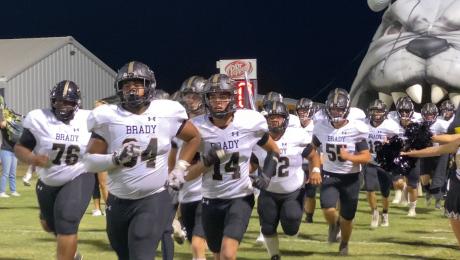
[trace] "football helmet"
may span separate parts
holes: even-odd
[[[283,102],[283,97],[280,93],[276,92],[270,91],[263,97],[262,103],[264,103],[268,101],[272,101],[270,102],[276,101]]]
[[[345,121],[349,113],[350,109],[350,98],[347,92],[343,92],[342,89],[337,88],[330,92],[327,99],[325,106],[325,110],[329,120],[333,123],[339,123]]]
[[[412,118],[414,111],[414,105],[410,97],[404,96],[406,97],[400,97],[396,103],[396,111],[398,116],[400,120],[409,120]]]
[[[50,94],[51,109],[53,113],[57,119],[63,122],[67,122],[73,119],[75,114],[78,110],[81,104],[81,96],[80,89],[78,85],[72,81],[68,80],[64,80],[56,84],[51,91]],[[57,102],[61,100],[63,102]]]
[[[378,124],[381,124],[386,118],[388,113],[388,109],[386,105],[383,101],[377,99],[372,102],[369,105],[367,110],[368,116],[371,122]]]
[[[271,103],[271,107],[267,109],[267,119],[268,127],[270,132],[279,133],[281,133],[285,131],[289,124],[289,113],[286,105],[283,103],[279,101],[274,101],[272,102]],[[270,117],[274,115],[278,115],[283,117],[283,122],[281,123],[275,121],[270,119]]]
[[[431,103],[427,103],[422,107],[421,112],[421,114],[424,121],[429,123],[431,124],[435,122],[437,118],[439,112],[437,107],[435,104]]]
[[[311,99],[306,98],[302,98],[298,100],[296,104],[296,112],[298,116],[299,114],[299,110],[303,109],[305,113],[308,118],[311,118],[313,115],[313,103]]]
[[[182,101],[184,102],[184,105],[188,113],[199,113],[203,108],[203,96],[204,88],[207,80],[200,76],[192,76],[184,81],[180,89]]]
[[[165,91],[161,89],[158,89],[158,88],[154,90],[153,95],[153,99],[169,99],[170,97],[169,93],[168,93]]]
[[[237,91],[235,86],[235,82],[225,74],[214,74],[209,78],[204,87],[204,93],[206,108],[208,113],[213,117],[221,119],[226,117],[227,115],[236,112],[236,97]],[[219,103],[223,101],[211,102],[211,100],[215,94],[228,94],[229,101],[225,108],[220,108],[218,104],[216,108],[212,103]]]
[[[299,118],[300,121],[302,126],[304,126],[308,124],[309,120],[313,117],[314,114],[313,101],[307,98],[302,98],[297,101],[296,106],[296,113]]]
[[[182,104],[182,99],[180,90],[175,91],[172,95],[170,95],[169,99],[170,97],[170,100],[176,101]]]
[[[116,77],[114,86],[117,94],[120,98],[122,105],[128,108],[138,109],[141,106],[149,104],[154,94],[154,90],[156,86],[156,82],[154,72],[146,65],[140,62],[136,61],[131,61],[120,68],[118,72]],[[123,83],[128,81],[139,81],[143,82],[144,89],[144,93],[142,96],[138,94],[138,90],[134,88],[127,92],[123,92]]]
[[[439,108],[441,116],[442,116],[444,120],[450,120],[454,114],[455,110],[455,107],[453,103],[449,100],[446,100],[442,102]]]

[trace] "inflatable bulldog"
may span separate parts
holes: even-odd
[[[458,107],[460,100],[460,0],[368,0],[369,7],[374,11],[380,11],[385,10],[381,23],[376,32],[351,88],[352,105],[365,109],[371,101],[378,98],[390,106],[401,96],[410,96],[415,103],[420,104],[430,102],[437,103],[449,98]]]

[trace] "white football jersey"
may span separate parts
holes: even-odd
[[[389,119],[385,119],[379,126],[375,127],[369,122],[369,120],[368,119],[367,124],[369,128],[369,134],[367,139],[369,147],[370,152],[375,156],[375,146],[383,144],[385,140],[387,140],[392,137],[396,135],[399,135],[400,131],[400,126],[393,120]]]
[[[290,114],[289,117],[289,122],[288,127],[296,127],[300,128],[301,126],[300,120],[298,116],[293,114]]]
[[[364,112],[364,111],[359,108],[355,107],[351,107],[349,113],[347,117],[348,120],[365,120],[366,116]],[[315,113],[312,118],[313,122],[314,121],[328,120],[328,117],[326,113],[325,109],[321,109]]]
[[[444,117],[443,116],[439,116],[438,119],[443,119],[441,120],[447,121],[447,122],[450,126],[450,122],[451,124],[453,120],[454,122],[455,115],[454,115],[448,120],[444,119]]]
[[[226,128],[222,129],[214,125],[210,120],[208,115],[204,115],[193,118],[192,121],[199,131],[201,135],[202,140],[200,148],[200,153],[205,155],[212,146],[217,146],[224,150],[226,154],[226,158],[217,164],[208,168],[204,173],[202,179],[202,190],[204,198],[211,198],[228,199],[246,196],[254,192],[249,175],[250,158],[254,147],[257,143],[268,131],[266,119],[257,111],[245,109],[239,109],[234,114],[233,120]]]
[[[356,165],[349,161],[342,160],[339,155],[341,147],[345,147],[350,153],[354,153],[356,150],[355,144],[367,140],[369,132],[368,126],[362,120],[351,120],[344,126],[338,129],[334,128],[328,120],[322,120],[315,123],[313,134],[313,142],[317,147],[321,145],[322,152],[324,155],[323,169],[329,172],[341,174],[356,173],[361,171],[361,164]],[[318,140],[320,143],[316,143]]]
[[[88,116],[91,111],[79,109],[75,114],[74,118],[67,124],[57,119],[50,109],[37,109],[28,113],[23,123],[24,128],[27,128],[33,135],[36,141],[36,145],[33,151],[36,154],[47,155],[50,159],[50,168],[36,168],[41,181],[47,185],[52,186],[61,186],[77,177],[86,171],[81,159],[86,150],[87,145],[91,135],[86,126]]]
[[[305,138],[306,136],[307,144],[310,144],[312,139],[313,134],[314,124],[313,120],[311,120],[309,124],[305,127],[300,127],[304,132]],[[308,159],[304,158],[303,161],[303,165],[304,169],[308,169],[308,165],[309,163]]]
[[[284,194],[296,191],[304,185],[304,172],[302,168],[302,164],[303,158],[301,154],[304,149],[311,141],[301,128],[293,127],[288,127],[282,137],[276,142],[280,150],[280,157],[276,169],[276,175],[271,178],[267,191],[275,193],[280,193]],[[267,153],[263,148],[256,146],[254,152],[259,162],[260,167],[263,168],[263,164],[266,157]]]
[[[449,122],[439,118],[430,126],[430,130],[433,135],[437,135],[444,134],[446,133],[448,128],[450,124]]]
[[[117,197],[124,199],[139,199],[164,190],[165,184],[168,178],[168,165],[167,163],[172,139],[177,133],[184,122],[188,117],[183,106],[177,102],[168,100],[153,100],[147,110],[140,115],[134,114],[116,105],[103,105],[98,107],[93,110],[88,119],[88,129],[102,137],[106,142],[108,146],[107,153],[112,153],[121,149],[126,142],[133,141],[137,143],[142,151],[142,155],[127,164],[123,167],[118,167],[110,171],[108,175],[108,186],[109,192]]]
[[[202,177],[200,176],[190,181],[186,181],[183,185],[179,191],[178,199],[180,203],[187,203],[201,200],[202,198]],[[182,146],[184,143],[184,141],[180,139],[176,138],[173,139],[176,143],[178,147],[177,155],[176,157],[176,161],[178,160]]]

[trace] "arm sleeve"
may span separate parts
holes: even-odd
[[[356,151],[360,152],[364,150],[369,150],[369,147],[367,142],[365,141],[367,140],[362,140],[360,141],[356,143],[355,142]]]
[[[316,135],[313,135],[312,140],[312,144],[316,146],[317,147],[319,147],[321,144],[320,140],[318,139]]]
[[[262,137],[257,143],[259,146],[263,146],[264,145],[268,142],[269,138],[269,133],[267,133],[269,132],[265,133]]]
[[[19,143],[27,148],[32,151],[35,148],[36,144],[36,140],[34,136],[30,131],[29,129],[25,128],[20,138]]]
[[[308,144],[307,147],[306,146],[302,152],[302,157],[307,158],[309,156],[313,149],[313,146],[310,144]]]

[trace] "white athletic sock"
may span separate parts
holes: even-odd
[[[412,201],[414,202],[409,202],[409,208],[416,208],[417,201]]]
[[[274,255],[279,255],[279,242],[277,234],[273,235],[275,236],[264,236],[264,243],[268,252],[269,256],[271,257]]]
[[[27,181],[28,181],[32,178],[33,168],[32,166],[29,166],[27,170],[26,174],[25,174],[23,179]]]

